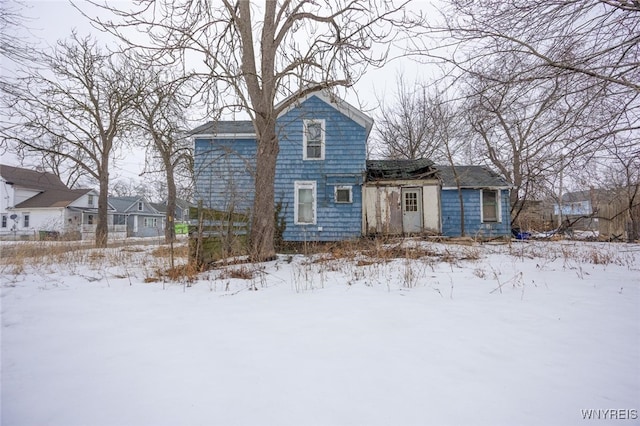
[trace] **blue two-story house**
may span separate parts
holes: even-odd
[[[283,241],[332,241],[356,238],[362,235],[362,189],[366,168],[367,139],[373,125],[372,119],[344,101],[316,92],[303,98],[281,113],[277,120],[279,144],[275,181],[275,201],[281,206],[280,215],[284,224]],[[218,121],[205,124],[192,131],[194,139],[194,170],[196,178],[196,200],[203,200],[206,207],[227,212],[248,213],[253,204],[256,151],[256,134],[251,121]]]

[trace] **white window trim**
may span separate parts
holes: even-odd
[[[325,159],[325,142],[326,134],[325,119],[304,119],[303,122],[303,160],[312,161],[321,161]],[[310,123],[320,123],[321,127],[321,153],[320,158],[307,158],[307,125]]]
[[[501,189],[494,189],[486,188],[480,190],[480,213],[481,223],[502,223],[502,216],[501,195]],[[483,201],[484,195],[484,190],[496,192],[496,199],[497,217],[496,221],[485,222],[484,217],[484,199]]]
[[[335,203],[340,204],[346,204],[353,203],[353,191],[352,186],[336,186],[334,190],[334,199]],[[347,201],[338,201],[338,197],[337,196],[338,190],[348,190],[349,192],[349,200]]]
[[[294,224],[299,225],[313,225],[317,224],[317,200],[316,181],[294,181]],[[313,222],[298,222],[298,206],[299,190],[301,189],[312,189],[313,209]]]
[[[138,202],[137,209],[139,211],[143,211],[143,202],[139,201],[141,202]]]

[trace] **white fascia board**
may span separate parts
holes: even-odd
[[[201,134],[193,135],[192,137],[194,140],[199,138],[202,139],[256,139],[256,134],[254,133],[249,134],[249,133],[224,133],[220,134]]]
[[[349,103],[337,97],[333,100],[321,91],[312,92],[298,99],[281,112],[279,116],[285,114],[311,97],[316,96],[324,102],[331,105],[344,115],[352,119],[366,129],[367,136],[368,136],[373,126],[374,120]]]
[[[510,186],[461,186],[460,189],[477,189],[498,190],[509,190],[513,188]],[[459,188],[456,186],[446,187],[444,186],[443,185],[442,190],[456,190]]]

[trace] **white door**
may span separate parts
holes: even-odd
[[[422,230],[422,188],[402,188],[402,202],[403,224],[403,230],[405,234],[414,233],[420,233]]]

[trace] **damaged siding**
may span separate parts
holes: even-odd
[[[403,180],[401,181],[369,182],[364,186],[364,203],[363,232],[370,235],[375,234],[398,235],[404,233],[402,204],[402,189],[421,188],[422,196],[422,232],[440,233],[440,189],[437,181],[413,180]]]

